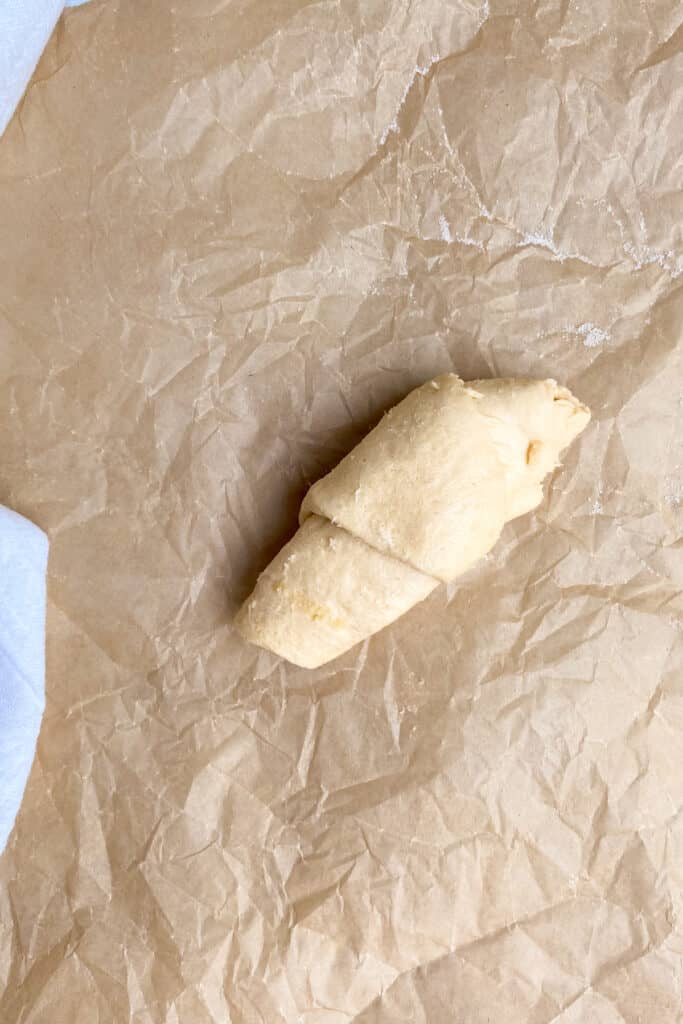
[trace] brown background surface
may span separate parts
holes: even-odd
[[[683,76],[681,3],[614,0],[366,2],[98,0],[63,17],[17,116],[0,142],[0,500],[34,519],[50,533],[47,712],[22,812],[0,867],[0,1021],[10,1024],[666,1024],[683,1020],[683,596],[682,283]],[[355,652],[316,672],[299,671],[242,643],[230,627],[233,610],[294,524],[304,487],[340,457],[389,404],[427,377],[451,368],[463,374],[555,376],[592,406],[595,420],[555,477],[539,513],[513,524],[485,563]]]

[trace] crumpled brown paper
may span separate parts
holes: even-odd
[[[679,2],[482,0],[316,4],[300,0],[102,0],[65,16],[0,147],[0,497],[51,534],[46,717],[23,808],[0,868],[0,1020],[5,1024],[124,1024],[676,1024],[683,1016],[683,573],[682,284],[683,74]],[[348,656],[314,673],[298,670],[241,642],[230,626],[233,611],[289,532],[305,488],[353,445],[385,408],[426,378],[452,368],[462,375],[554,375],[593,407],[594,422],[554,478],[539,513],[514,523],[481,566]]]

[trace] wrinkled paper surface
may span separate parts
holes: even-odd
[[[681,334],[683,315],[683,40],[678,0],[455,0],[312,3],[305,0],[98,0],[64,17],[0,146],[0,499],[38,522],[51,535],[46,716],[23,808],[0,868],[0,1020],[5,1024],[527,1024],[676,1024],[683,1016],[683,460]],[[340,459],[389,405],[418,383],[448,369],[464,375],[556,376],[592,407],[595,419],[552,480],[540,511],[513,524],[484,563],[357,650],[315,673],[296,669],[241,642],[230,620],[258,573],[293,530],[305,487]]]

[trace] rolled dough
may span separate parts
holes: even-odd
[[[319,667],[390,623],[428,595],[442,581],[452,581],[492,548],[506,522],[535,508],[542,501],[542,480],[557,465],[561,451],[586,427],[591,413],[565,388],[550,380],[495,379],[466,382],[448,373],[420,386],[394,407],[337,467],[311,487],[301,506],[299,530],[258,579],[255,589],[237,614],[236,626],[245,638],[305,668]]]

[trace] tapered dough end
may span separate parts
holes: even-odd
[[[259,577],[255,588],[238,613],[234,624],[247,641],[268,649],[301,667],[315,668],[335,658],[393,621],[428,595],[437,585],[437,581],[373,549],[323,518],[311,516]]]
[[[590,410],[567,389],[554,380],[495,379],[470,382],[468,387],[482,396],[481,409],[493,422],[492,436],[506,477],[506,497],[505,520],[508,521],[535,509],[543,499],[542,485],[546,477],[559,465],[561,455],[586,427],[591,419]]]

